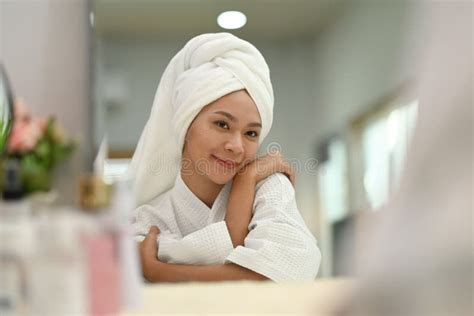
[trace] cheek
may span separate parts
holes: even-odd
[[[193,131],[192,137],[189,138],[189,146],[190,152],[192,156],[200,156],[195,158],[200,158],[208,153],[209,149],[213,147],[213,145],[216,141],[216,136],[212,129],[208,128],[200,128]]]
[[[257,155],[258,146],[253,144],[247,146],[245,153],[246,160],[247,160],[251,161],[255,159]]]
[[[199,132],[199,144],[201,148],[202,149],[207,151],[214,146],[218,138],[218,135],[210,128],[202,128]]]

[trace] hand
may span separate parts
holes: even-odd
[[[152,266],[156,266],[156,262],[159,262],[157,255],[158,254],[157,235],[161,232],[157,226],[153,226],[149,228],[149,232],[143,241],[139,245],[139,251],[143,275],[148,281],[152,281],[150,275],[152,270]]]
[[[275,173],[280,172],[286,175],[289,179],[294,188],[295,185],[295,173],[293,169],[290,164],[284,161],[283,157],[280,152],[277,151],[261,156],[254,160],[249,162],[243,167],[239,171],[235,177],[248,177],[252,178],[255,184],[271,175]]]

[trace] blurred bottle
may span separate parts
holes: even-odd
[[[118,233],[118,244],[121,275],[121,305],[123,310],[132,310],[142,307],[142,277],[141,268],[138,251],[136,244],[133,238],[133,233],[130,221],[130,216],[136,205],[132,189],[132,180],[123,178],[112,185],[112,195],[110,209],[117,221]]]
[[[4,316],[17,315],[27,315],[29,304],[28,300],[29,296],[28,285],[28,262],[30,262],[34,239],[29,215],[30,211],[29,204],[25,201],[12,201],[10,202],[0,201],[0,315]]]
[[[87,278],[85,260],[85,255],[81,242],[80,237],[85,227],[90,227],[90,223],[81,215],[70,209],[64,209],[52,214],[34,219],[35,246],[31,260],[28,265],[29,277],[28,281],[29,291],[29,303],[32,314],[45,315],[88,315],[89,305],[87,290]]]
[[[16,159],[6,159],[3,164],[2,185],[2,196],[4,200],[17,200],[22,198],[24,194],[24,188],[22,183],[22,179],[20,162]]]
[[[83,239],[87,260],[88,270],[90,309],[92,315],[113,314],[120,311],[138,309],[142,304],[142,281],[138,250],[134,241],[129,218],[135,204],[131,188],[131,182],[125,179],[111,183],[107,187],[108,195],[107,204],[99,208],[90,208],[86,210],[96,219],[99,229],[99,233],[87,236]]]

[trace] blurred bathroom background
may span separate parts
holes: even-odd
[[[105,173],[112,178],[124,172],[148,116],[161,75],[172,56],[192,37],[200,33],[227,31],[251,42],[261,50],[270,68],[275,97],[274,122],[272,130],[260,149],[263,154],[269,146],[278,146],[297,172],[296,196],[299,208],[308,225],[317,238],[324,254],[319,277],[351,275],[355,267],[351,259],[339,260],[348,253],[362,253],[364,248],[358,236],[364,234],[361,217],[374,218],[396,188],[417,116],[417,95],[410,89],[416,73],[407,55],[417,33],[417,20],[412,18],[417,5],[409,1],[324,1],[303,0],[287,1],[170,1],[128,0],[2,1],[1,58],[8,72],[14,92],[36,113],[56,115],[71,135],[79,135],[82,144],[71,160],[60,166],[55,179],[60,199],[65,203],[74,201],[77,174],[90,166],[103,138],[107,137],[109,150]],[[241,28],[233,30],[222,29],[216,22],[217,15],[228,10],[242,11],[247,16],[247,23]]]
[[[435,36],[426,37],[424,9],[435,7],[441,12],[456,12],[436,25],[457,25],[457,13],[466,12],[470,26],[458,32],[466,45],[462,56],[470,56],[470,114],[472,124],[472,1],[322,0],[269,0],[247,1],[215,0],[0,0],[0,60],[6,70],[14,93],[28,105],[32,112],[41,115],[53,115],[63,124],[69,135],[77,136],[81,144],[70,159],[55,170],[54,185],[58,204],[71,205],[76,203],[77,177],[91,168],[105,136],[108,144],[104,172],[111,182],[125,172],[150,111],[156,89],[165,67],[177,51],[194,35],[210,32],[230,32],[254,44],[263,54],[270,68],[275,98],[273,127],[261,148],[262,154],[271,146],[279,146],[283,154],[296,169],[296,197],[300,212],[318,241],[323,257],[318,278],[354,277],[379,235],[375,234],[387,206],[397,194],[419,119],[420,99],[418,88],[420,53]],[[218,15],[229,10],[244,13],[247,22],[238,29],[225,29],[217,24]],[[472,213],[472,125],[470,125],[470,137],[471,166],[466,170],[471,176],[470,208]],[[451,76],[446,75],[446,88],[450,87]],[[456,56],[447,55],[452,63]]]

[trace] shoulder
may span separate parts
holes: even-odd
[[[272,198],[279,201],[283,200],[294,199],[295,195],[295,191],[293,186],[287,176],[282,173],[275,173],[257,183],[256,188],[256,199],[263,198]]]
[[[139,228],[143,229],[147,232],[149,225],[157,225],[162,231],[167,229],[174,221],[174,217],[173,206],[170,200],[169,193],[166,192],[154,198],[150,201],[144,204],[139,205],[132,213],[131,221],[136,224]]]
[[[270,188],[278,190],[293,191],[294,193],[294,190],[293,186],[287,176],[282,173],[278,172],[271,175],[257,183],[256,188],[257,191],[264,189]]]
[[[136,207],[136,211],[143,210],[166,209],[163,207],[168,204],[169,204],[170,196],[170,191],[167,191],[155,197],[151,200],[146,203],[139,205]]]

